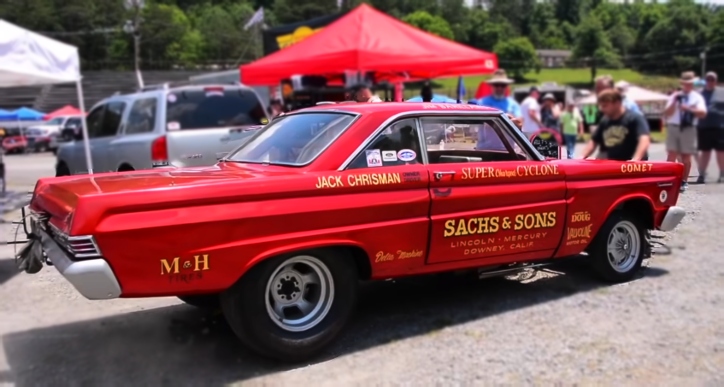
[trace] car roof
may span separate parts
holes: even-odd
[[[320,105],[299,110],[297,112],[303,112],[331,110],[360,114],[379,113],[387,113],[391,115],[413,111],[445,112],[446,111],[458,113],[465,112],[475,112],[493,114],[499,114],[503,111],[493,108],[476,105],[466,104],[439,103],[407,102],[383,102],[381,103],[344,103]]]
[[[221,88],[233,90],[241,90],[250,91],[255,93],[254,89],[249,86],[241,84],[186,84],[188,85],[183,85],[163,87],[163,84],[156,88],[149,88],[145,90],[140,90],[128,93],[116,94],[103,99],[94,105],[116,101],[124,101],[140,99],[152,97],[164,97],[166,94],[174,92],[182,92],[188,90],[193,90],[216,89]]]

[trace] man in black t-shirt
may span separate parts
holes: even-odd
[[[623,96],[617,89],[606,89],[598,95],[599,110],[603,113],[603,117],[583,152],[583,159],[590,157],[599,147],[599,159],[604,159],[626,161],[630,160],[639,161],[648,159],[647,151],[650,143],[650,130],[648,124],[642,115],[628,110],[623,106]]]

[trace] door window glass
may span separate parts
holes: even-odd
[[[530,160],[532,159],[520,145],[517,140],[510,132],[510,128],[497,118],[478,119],[463,117],[432,117],[420,119],[427,146],[428,157],[431,164],[442,163]]]
[[[392,124],[386,128],[353,160],[347,169],[353,169],[414,164],[422,164],[422,160],[419,136],[415,119],[410,118],[402,120]]]
[[[103,123],[101,126],[101,128],[96,137],[107,137],[116,135],[122,119],[123,113],[125,109],[126,103],[122,102],[110,102],[107,106],[103,119]]]
[[[88,133],[89,138],[100,137],[100,133],[102,133],[103,123],[103,118],[106,106],[107,105],[102,105],[97,107],[89,113],[86,119],[86,122]]]
[[[157,100],[156,98],[146,98],[144,99],[140,99],[134,102],[129,113],[128,122],[125,131],[126,134],[134,134],[152,132],[154,128],[156,120]]]

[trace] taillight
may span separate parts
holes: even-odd
[[[165,135],[154,140],[151,145],[151,152],[152,166],[168,166],[168,160],[167,139]]]

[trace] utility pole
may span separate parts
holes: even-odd
[[[144,83],[140,67],[141,59],[140,51],[141,37],[141,29],[140,27],[142,19],[142,11],[144,4],[144,0],[126,0],[126,7],[131,9],[133,12],[133,20],[127,20],[123,28],[124,32],[132,35],[134,47],[134,65],[139,89],[144,88]]]
[[[700,53],[701,65],[701,77],[705,77],[704,76],[706,72],[706,56],[708,49],[708,47],[707,47]]]

